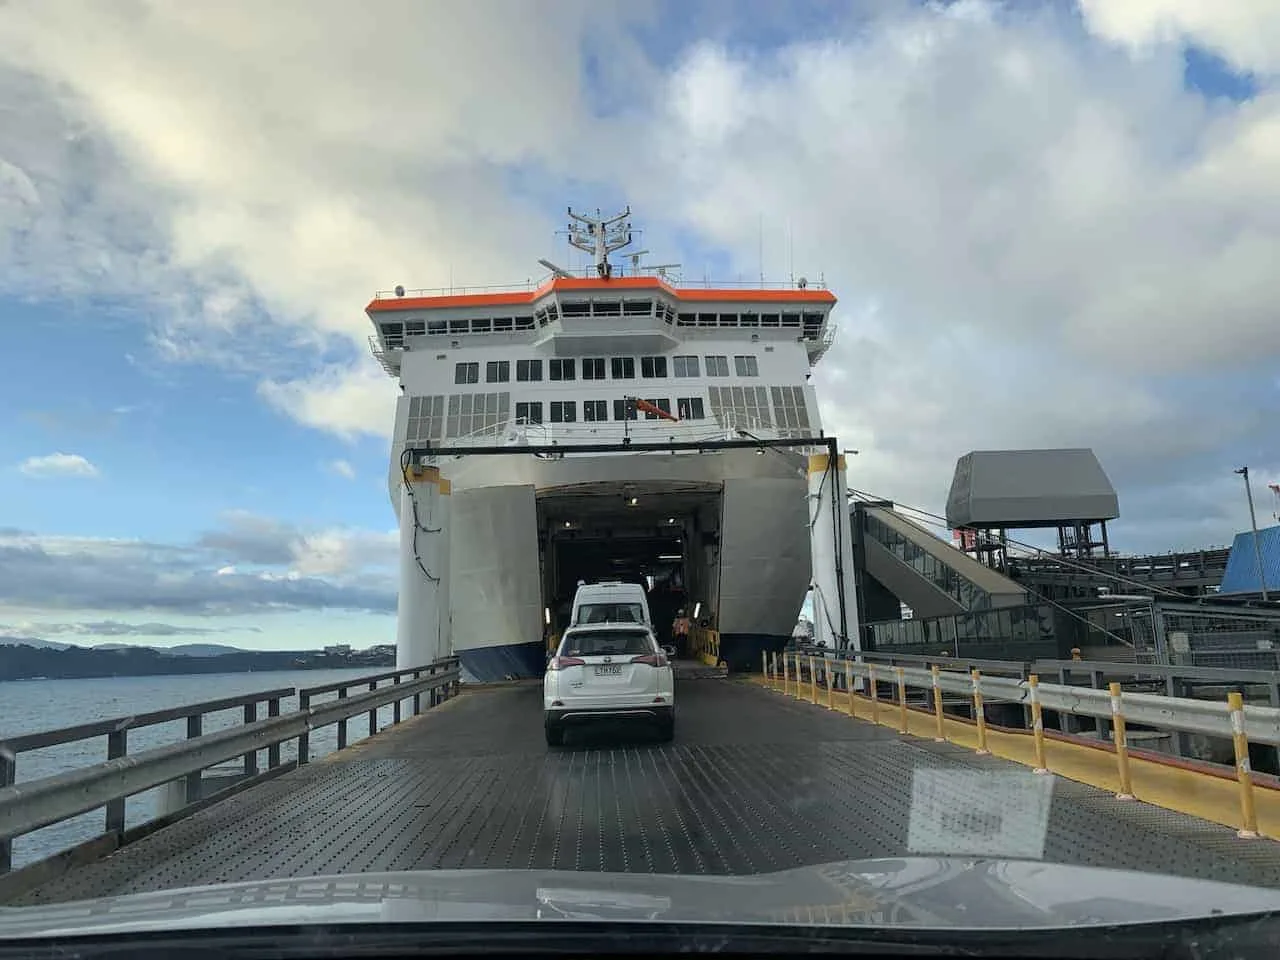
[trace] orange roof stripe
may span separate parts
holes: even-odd
[[[532,291],[523,291],[374,299],[366,308],[366,313],[393,312],[468,307],[527,306],[551,293],[658,290],[682,302],[719,302],[836,303],[836,297],[826,289],[675,288],[656,277],[624,277],[607,280],[580,278],[557,278]]]

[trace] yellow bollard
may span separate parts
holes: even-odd
[[[801,687],[802,681],[802,664],[800,654],[796,653],[794,656],[794,686],[793,695],[797,700],[802,697]]]
[[[781,658],[782,664],[782,687],[783,693],[789,695],[790,691],[789,669],[788,664],[789,659],[788,654],[784,651]]]
[[[850,717],[856,717],[855,704],[853,692],[852,661],[846,661],[845,666],[845,673],[847,704],[847,710]]]
[[[827,708],[834,711],[833,691],[834,693],[834,675],[831,663],[824,658],[824,677],[826,681],[827,691]]]
[[[1038,687],[1038,676],[1033,674],[1028,677],[1029,698],[1031,703],[1032,723],[1035,752],[1035,761],[1034,774],[1047,774],[1046,747],[1043,727],[1042,708],[1039,698]]]
[[[1113,725],[1113,731],[1120,785],[1120,789],[1117,795],[1118,799],[1134,799],[1131,780],[1127,748],[1126,729],[1121,700],[1121,686],[1119,682],[1110,682],[1109,687]]]
[[[942,692],[940,685],[940,673],[938,665],[931,665],[931,675],[936,725],[935,742],[945,742],[945,730]]]
[[[908,712],[904,671],[902,667],[895,667],[897,682],[900,710],[900,717],[899,732],[904,734],[908,733],[909,725]]]
[[[975,721],[977,730],[977,754],[988,755],[990,751],[987,746],[985,716],[983,704],[983,698],[980,685],[981,679],[980,671],[972,668],[971,673]]]
[[[816,662],[815,658],[811,656],[809,658],[810,678],[810,700],[815,706],[817,703],[817,683],[816,679],[817,675]]]
[[[871,718],[873,723],[878,724],[878,694],[875,671],[875,666],[871,664],[868,665],[870,687],[871,703]]]
[[[1239,788],[1242,824],[1237,836],[1243,838],[1255,838],[1259,836],[1247,737],[1245,730],[1244,706],[1241,692],[1228,693],[1228,699]]]

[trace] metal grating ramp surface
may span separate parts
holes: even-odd
[[[677,740],[668,746],[617,731],[549,751],[543,743],[538,685],[472,692],[342,752],[230,798],[25,895],[19,902],[55,901],[211,883],[382,870],[501,867],[702,874],[747,874],[841,859],[907,855],[913,775],[920,770],[999,772],[1026,768],[946,744],[916,740],[739,682],[707,679],[679,683]],[[1056,778],[1043,853],[1049,861],[1125,868],[1280,887],[1280,843],[1239,840],[1226,828],[1140,803],[1119,801],[1101,790]]]

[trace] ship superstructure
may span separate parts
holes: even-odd
[[[608,256],[631,241],[629,212],[608,219],[571,213],[570,241],[591,253],[595,262],[580,275],[543,260],[551,276],[524,289],[386,291],[368,304],[374,356],[400,384],[388,488],[401,520],[403,563],[398,648],[403,663],[423,663],[452,648],[473,680],[541,674],[547,636],[562,629],[574,588],[582,580],[623,579],[647,583],[657,622],[670,622],[679,609],[720,632],[722,647],[755,655],[788,639],[811,579],[805,452],[769,449],[573,452],[584,445],[820,436],[821,428],[810,372],[831,343],[833,294],[802,279],[777,287],[677,283],[670,265],[646,269],[635,255],[630,270],[617,269]],[[556,452],[486,456],[450,454],[451,449],[555,445]],[[432,455],[409,464],[404,450],[430,450]]]

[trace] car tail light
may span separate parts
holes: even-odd
[[[652,654],[633,657],[631,664],[646,664],[655,667],[663,667],[667,665],[667,660],[664,654]]]
[[[576,657],[558,656],[554,656],[549,662],[547,666],[547,671],[556,671],[575,666],[585,666],[585,660]]]

